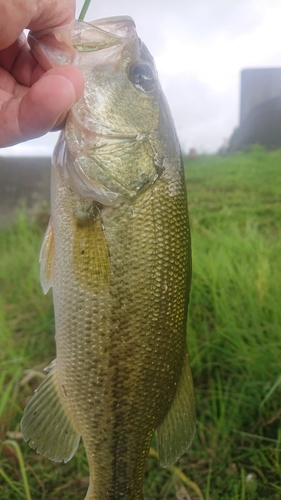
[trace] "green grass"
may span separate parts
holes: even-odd
[[[267,153],[257,146],[251,151],[226,157],[208,156],[185,162],[193,245],[193,279],[188,328],[188,340],[196,393],[198,422],[197,433],[191,448],[176,464],[188,480],[176,470],[162,469],[154,455],[150,457],[146,466],[144,489],[146,500],[199,499],[199,487],[205,500],[281,500],[281,308],[281,151]],[[34,500],[83,499],[87,490],[88,472],[84,451],[81,446],[74,458],[66,465],[56,464],[41,457],[29,448],[18,435],[20,418],[26,402],[42,377],[42,370],[54,357],[54,329],[51,295],[43,296],[39,282],[38,256],[43,234],[34,221],[28,224],[22,215],[16,228],[0,233],[0,288],[2,292],[0,304],[0,436],[2,443],[0,454],[0,498]]]

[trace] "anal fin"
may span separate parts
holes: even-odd
[[[191,443],[195,432],[196,422],[195,405],[195,401],[192,377],[190,367],[188,354],[186,354],[182,372],[174,399],[170,408],[163,421],[156,430],[158,452],[160,464],[165,467],[171,465],[187,450]]]
[[[80,440],[80,436],[74,428],[62,405],[59,394],[56,370],[56,359],[47,370],[49,371],[48,375],[38,388],[24,410],[24,414],[21,423],[21,428],[24,439],[29,442],[30,447],[34,449],[42,455],[57,462],[68,462],[72,457],[76,451]]]

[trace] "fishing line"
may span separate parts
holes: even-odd
[[[83,21],[86,15],[88,9],[91,2],[91,0],[85,0],[81,11],[79,16],[78,19],[79,20]]]

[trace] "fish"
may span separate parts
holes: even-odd
[[[186,327],[191,278],[191,246],[186,189],[181,152],[170,110],[160,84],[154,60],[138,36],[133,18],[121,16],[89,22],[75,20],[69,25],[30,34],[29,41],[32,51],[45,68],[74,63],[83,72],[85,83],[84,93],[70,111],[54,151],[51,178],[51,216],[40,254],[41,282],[45,294],[52,287],[55,318],[56,358],[46,370],[48,374],[26,406],[21,423],[23,437],[39,454],[58,462],[67,462],[73,457],[82,436],[89,467],[89,485],[86,500],[143,500],[143,473],[154,433],[160,462],[164,468],[174,463],[190,446],[196,427],[195,398],[186,338]]]

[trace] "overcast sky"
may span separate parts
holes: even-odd
[[[241,69],[255,67],[281,67],[281,0],[117,0],[92,1],[85,20],[89,21],[102,17],[117,15],[129,15],[134,18],[140,38],[145,42],[155,59],[163,88],[169,101],[183,149],[187,151],[193,146],[200,152],[215,152],[230,135],[239,122],[240,74]],[[58,134],[51,133],[42,138],[24,143],[11,148],[2,149],[1,154],[38,154],[47,155],[51,153]],[[83,0],[77,0],[77,18],[83,5]]]

